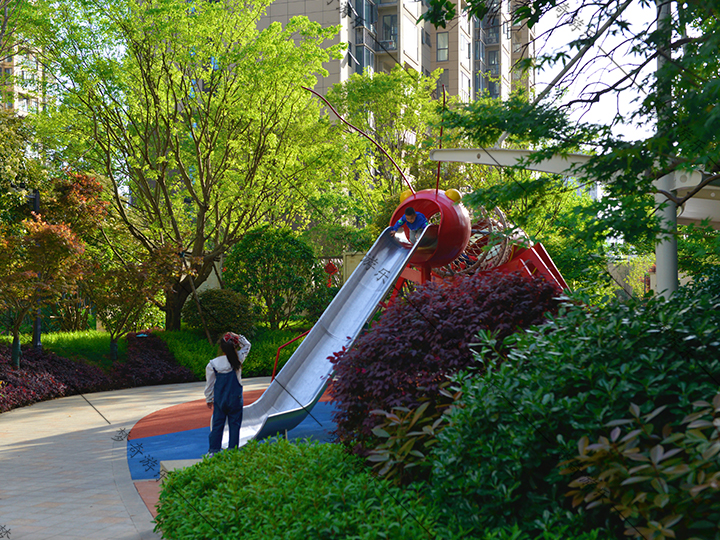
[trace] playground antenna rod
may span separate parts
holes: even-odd
[[[341,121],[352,128],[365,137],[370,141],[389,159],[399,172],[405,182],[408,186],[413,195],[416,193],[401,169],[392,157],[372,138],[362,130],[351,124],[341,117],[334,107],[320,94],[309,88],[302,86],[300,87],[312,93],[322,100],[335,114]]]
[[[437,169],[436,192],[435,194],[436,198],[438,193],[439,188],[440,176],[440,172],[441,162],[438,160]],[[445,111],[446,105],[446,101],[445,86],[446,85],[442,84],[443,100],[443,111]],[[439,148],[442,149],[443,122],[442,124],[441,122],[440,129],[439,144]]]

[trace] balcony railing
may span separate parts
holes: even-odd
[[[496,77],[499,76],[500,68],[499,64],[492,64],[490,65],[489,65],[487,70],[487,74],[492,77]]]
[[[397,51],[397,40],[381,40],[376,42],[375,50],[380,53],[392,51]]]
[[[498,44],[500,39],[500,35],[499,31],[495,32],[487,32],[486,35],[485,39],[485,43],[489,45],[496,44]]]

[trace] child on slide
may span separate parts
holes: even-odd
[[[421,213],[416,211],[411,207],[407,207],[403,216],[390,228],[393,232],[397,231],[403,224],[407,224],[409,231],[409,239],[411,244],[415,244],[420,233],[428,224],[427,218]]]

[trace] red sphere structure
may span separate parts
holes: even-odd
[[[441,190],[429,189],[417,192],[406,199],[398,206],[392,216],[390,226],[394,225],[403,215],[406,209],[410,207],[426,216],[429,223],[428,228],[420,244],[411,258],[410,263],[427,269],[441,267],[453,261],[462,254],[469,241],[471,233],[471,222],[468,212],[462,204],[456,203]],[[407,225],[403,226],[407,235]]]

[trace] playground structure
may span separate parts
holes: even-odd
[[[505,218],[500,211],[483,212],[473,227],[468,211],[458,200],[458,195],[431,188],[406,196],[393,214],[392,224],[411,206],[429,217],[429,224],[413,246],[388,227],[383,232],[301,344],[259,399],[244,409],[240,445],[253,438],[260,439],[290,430],[302,422],[323,394],[332,374],[332,366],[329,359],[333,354],[351,346],[391,290],[396,297],[400,283],[409,278],[421,282],[450,278],[454,275],[497,269],[504,272],[518,271],[527,275],[539,275],[563,288],[567,286],[542,246],[520,247],[506,239],[490,246],[490,230],[498,231]]]
[[[480,209],[478,218],[472,221],[457,192],[451,193],[452,198],[443,190],[429,189],[404,196],[391,219],[391,226],[403,215],[406,208],[411,207],[425,215],[429,222],[426,233],[409,261],[412,266],[404,269],[395,287],[391,301],[395,299],[406,279],[422,284],[434,280],[451,279],[457,275],[467,275],[494,269],[506,273],[518,271],[528,276],[540,276],[554,284],[560,289],[568,288],[560,273],[541,244],[527,247],[529,240],[522,231],[511,231],[504,214],[497,208],[490,211]],[[407,225],[404,229],[407,237]]]
[[[507,234],[498,243],[494,233],[502,233],[508,226],[500,210],[484,211],[473,224],[457,190],[439,191],[439,167],[437,188],[415,192],[402,170],[387,152],[368,135],[343,119],[326,99],[313,90],[305,88],[321,99],[343,122],[374,143],[395,166],[410,189],[403,196],[391,219],[392,226],[409,206],[426,215],[429,224],[421,233],[415,244],[403,240],[388,227],[383,232],[297,349],[258,400],[244,408],[240,437],[240,446],[253,438],[260,439],[290,430],[302,422],[323,394],[332,374],[332,365],[329,360],[334,354],[350,347],[392,289],[391,301],[396,297],[404,281],[408,279],[423,283],[436,279],[451,279],[456,274],[467,274],[494,269],[508,273],[518,271],[529,276],[540,276],[564,290],[567,286],[551,259],[540,244],[528,247],[517,245]]]

